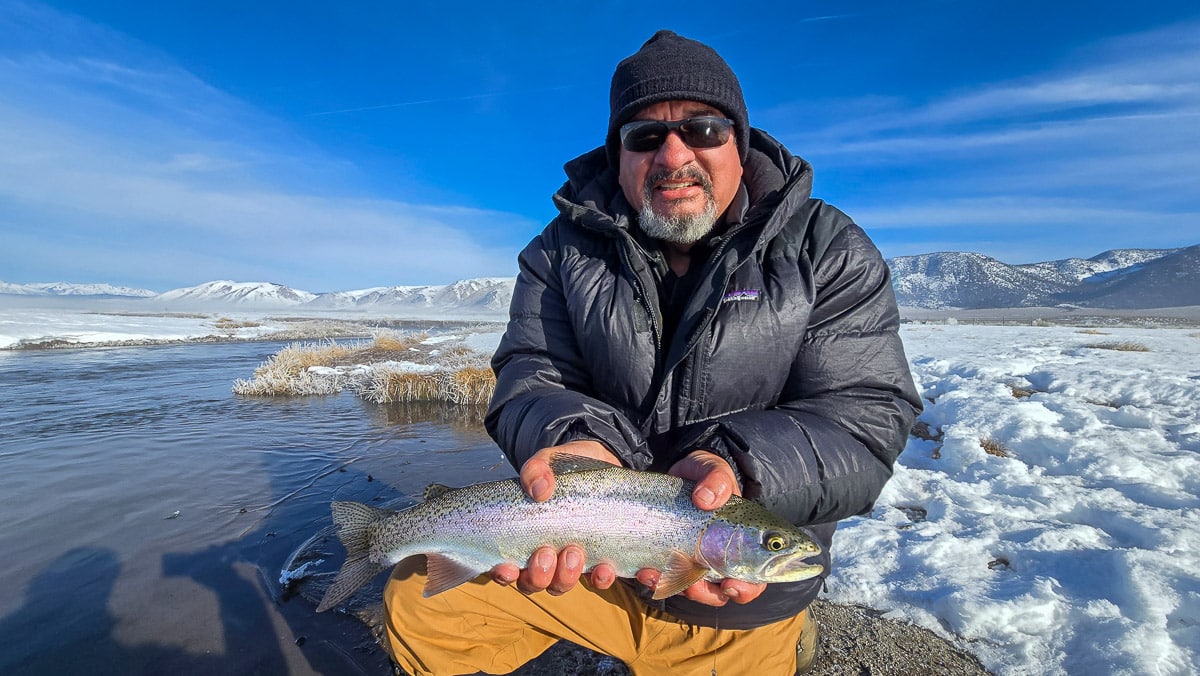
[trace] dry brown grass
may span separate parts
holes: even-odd
[[[1110,335],[1109,333],[1095,329],[1081,329],[1075,332],[1077,333],[1091,335]]]
[[[467,367],[456,370],[443,370],[428,372],[416,372],[385,369],[377,369],[372,381],[361,393],[364,399],[378,403],[425,401],[445,401],[457,404],[483,404],[489,401],[495,389],[495,380],[490,368]]]
[[[1129,352],[1150,352],[1149,348],[1143,344],[1131,341],[1109,341],[1111,342],[1094,343],[1084,346],[1093,349],[1099,349]]]
[[[1037,391],[1032,389],[1009,385],[1013,397],[1018,399],[1029,398]]]
[[[399,334],[390,331],[378,333],[371,342],[307,344],[290,345],[274,355],[256,369],[252,380],[236,380],[233,389],[235,394],[247,396],[274,396],[330,394],[349,389],[364,399],[378,403],[429,401],[443,401],[458,404],[483,404],[489,401],[495,388],[495,380],[489,364],[489,355],[479,353],[462,345],[427,345],[428,334]],[[388,364],[388,362],[404,362],[431,366],[428,370]],[[311,367],[324,367],[335,370],[314,374]]]
[[[249,320],[237,320],[227,317],[219,317],[214,323],[214,327],[223,330],[233,330],[241,328],[253,328],[261,326],[261,323]]]
[[[998,457],[1006,458],[1011,456],[1011,451],[998,440],[990,438],[980,439],[980,445],[987,454]]]

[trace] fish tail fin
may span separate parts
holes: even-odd
[[[332,506],[333,520],[337,528],[337,533],[346,551],[346,559],[333,582],[327,590],[317,608],[317,612],[323,612],[339,604],[382,570],[384,566],[370,559],[370,544],[371,526],[385,519],[391,512],[355,502],[333,502]]]

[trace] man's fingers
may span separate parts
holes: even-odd
[[[520,482],[525,492],[534,500],[539,502],[547,500],[553,495],[555,487],[555,478],[547,460],[544,450],[530,458],[522,467],[520,474]]]
[[[634,577],[644,586],[652,590],[656,589],[661,578],[661,574],[659,570],[648,568],[638,570]]]
[[[542,547],[535,551],[531,556],[526,568],[521,571],[517,580],[518,587],[522,592],[530,594],[545,590],[552,583],[557,565],[557,556],[555,550],[550,547]]]
[[[577,584],[585,564],[585,555],[583,549],[575,545],[568,545],[559,554],[555,571],[552,580],[547,589],[549,593],[556,595],[567,592]]]
[[[720,585],[705,580],[701,580],[688,587],[682,594],[690,600],[707,605],[720,607],[724,605],[732,599],[723,593]]]
[[[748,603],[754,600],[767,588],[765,583],[756,584],[727,578],[722,581],[719,586],[719,593],[727,597],[730,601],[740,604]]]
[[[517,580],[521,570],[514,564],[505,563],[495,566],[492,570],[492,576],[494,581],[505,586],[511,584]]]
[[[555,493],[556,481],[550,463],[558,453],[577,455],[600,460],[619,466],[621,461],[604,446],[598,442],[586,440],[578,440],[555,446],[541,449],[527,460],[521,467],[519,479],[525,493],[534,500],[540,502],[547,500]]]
[[[735,474],[727,462],[716,454],[702,450],[696,450],[677,462],[668,470],[669,474],[697,482],[692,493],[693,503],[701,509],[711,511],[719,508],[725,504],[731,495],[740,494]]]
[[[693,491],[692,495],[694,504],[702,510],[714,510],[724,505],[733,493],[733,484],[732,477],[718,471],[714,471],[698,482]]]
[[[612,566],[608,564],[602,563],[596,565],[590,573],[590,581],[593,587],[601,590],[610,588],[616,580],[616,573]]]

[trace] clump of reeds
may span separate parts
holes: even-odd
[[[389,331],[376,334],[372,341],[346,344],[333,343],[290,345],[274,355],[256,369],[252,380],[236,380],[233,387],[234,394],[253,396],[332,394],[348,389],[364,399],[378,403],[426,401],[445,401],[457,404],[482,404],[490,400],[495,388],[495,380],[489,364],[489,357],[462,345],[430,346],[424,344],[429,334],[398,334]],[[390,364],[399,361],[432,366],[424,369]],[[315,374],[312,367],[326,367],[330,370]],[[366,367],[361,369],[340,368],[355,366]]]
[[[330,342],[320,344],[295,344],[285,347],[256,368],[252,380],[239,379],[234,382],[233,393],[245,396],[293,396],[337,393],[341,391],[343,385],[341,377],[316,376],[308,370],[312,366],[329,366],[357,350],[356,346]]]
[[[214,327],[223,330],[234,330],[240,328],[253,328],[261,326],[261,323],[250,320],[237,320],[227,317],[221,317],[214,321]]]
[[[490,368],[476,367],[419,372],[392,369],[385,367],[375,370],[375,375],[360,394],[365,399],[378,403],[424,401],[446,401],[457,404],[483,404],[489,401],[495,389],[495,380]]]
[[[1084,346],[1093,349],[1099,349],[1129,352],[1150,352],[1149,348],[1143,344],[1131,341],[1113,341],[1109,342],[1094,343]]]

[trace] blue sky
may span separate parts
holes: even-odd
[[[609,80],[615,64],[661,27],[709,43],[725,57],[742,81],[753,125],[765,129],[815,166],[814,195],[837,205],[868,230],[886,257],[948,250],[977,251],[1011,263],[1091,256],[1111,248],[1164,248],[1200,243],[1200,4],[1187,2],[692,2],[669,6],[632,2],[479,3],[142,1],[34,2],[0,0],[0,279],[7,282],[103,282],[163,290],[214,280],[271,281],[315,292],[515,274],[515,254],[555,213],[549,196],[563,183],[562,164],[603,141]]]

